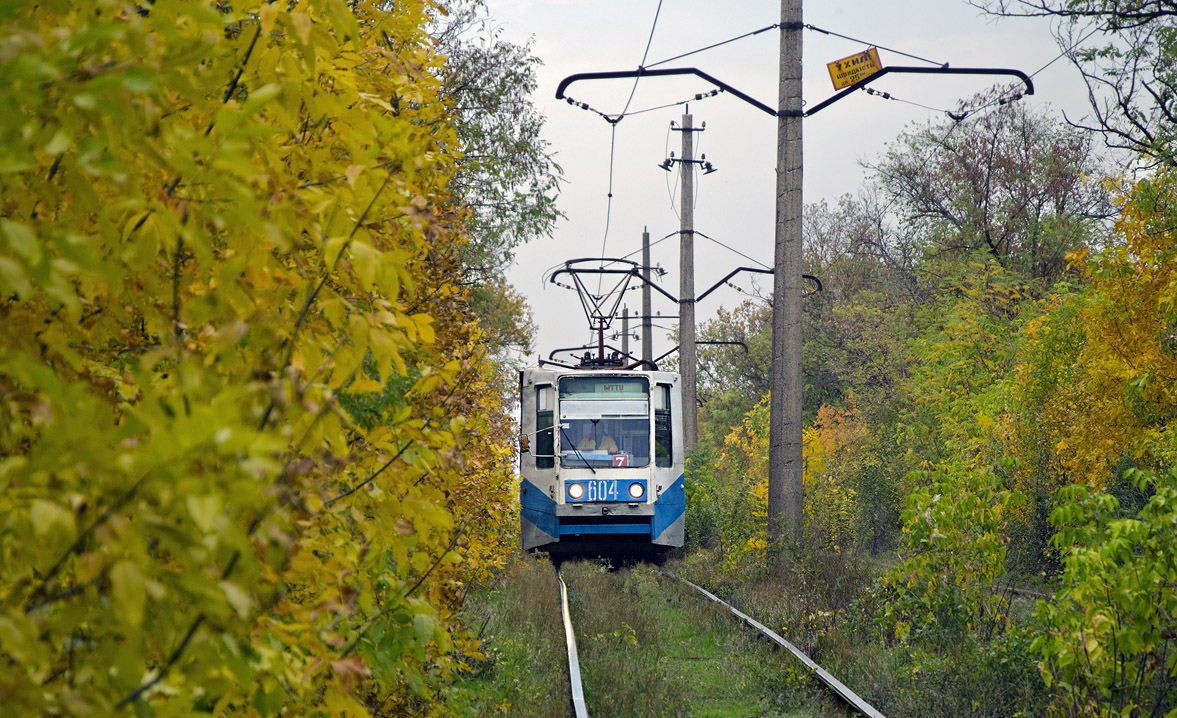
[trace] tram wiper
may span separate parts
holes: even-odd
[[[570,445],[577,456],[594,475],[596,473],[594,469],[576,446],[575,444],[567,434],[562,422],[560,428],[562,437],[567,440],[569,445]]]

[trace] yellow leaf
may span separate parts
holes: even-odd
[[[225,580],[220,582],[220,586],[230,604],[241,618],[245,618],[249,616],[253,606],[253,598],[238,584]]]
[[[299,41],[304,45],[309,43],[312,24],[312,20],[310,16],[302,13],[291,13],[290,18]]]
[[[345,174],[348,184],[354,188],[356,180],[365,168],[364,165],[357,164],[353,164],[346,167]]]
[[[185,500],[188,509],[198,527],[206,534],[212,532],[222,514],[223,506],[223,497],[211,494],[203,497],[189,496]]]
[[[377,392],[383,390],[383,385],[376,380],[365,377],[352,382],[348,390],[355,393],[366,392]]]
[[[139,569],[134,563],[124,560],[115,564],[110,571],[111,590],[112,592],[111,609],[117,618],[124,623],[136,627],[142,623],[146,596],[146,588],[143,576]]]
[[[352,718],[364,718],[370,715],[366,708],[353,697],[341,691],[336,686],[330,686],[324,696],[324,703],[332,716]]]
[[[44,500],[37,500],[33,502],[30,514],[35,534],[43,536],[52,532],[59,527],[67,531],[71,538],[75,531],[75,522],[73,514],[56,503]]]
[[[419,336],[422,342],[428,344],[433,344],[435,340],[435,333],[432,326],[433,318],[425,314],[415,314],[413,318]]]

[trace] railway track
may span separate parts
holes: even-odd
[[[571,699],[575,718],[588,718],[588,715],[581,678],[579,660],[575,635],[568,605],[568,594],[567,587],[559,568],[557,566],[556,573],[560,588],[561,608],[562,619],[565,631],[565,639],[567,648]]]
[[[710,600],[727,608],[731,613],[793,655],[817,678],[829,688],[831,692],[857,712],[869,718],[884,718],[880,712],[787,640],[758,621],[737,609],[703,588],[659,567],[659,572],[669,579],[680,582]],[[574,630],[568,603],[568,590],[560,569],[556,568],[560,591],[561,609],[567,649],[571,700],[575,718],[588,718],[589,714],[585,697]]]

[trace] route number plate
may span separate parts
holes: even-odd
[[[595,501],[620,501],[621,497],[619,491],[617,480],[590,480],[586,482],[586,493],[585,500],[592,502]]]

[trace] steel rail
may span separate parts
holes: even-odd
[[[567,648],[572,703],[575,717],[580,718],[588,718],[588,714],[582,684],[575,636],[572,625],[568,604],[567,588],[559,568],[556,568],[556,575],[560,586],[561,608]]]
[[[811,670],[823,682],[856,710],[870,718],[885,718],[882,714],[788,641],[756,620],[745,614],[703,588],[659,566],[659,571],[669,577],[677,580],[693,588],[711,600],[726,607],[735,615],[790,652]]]

